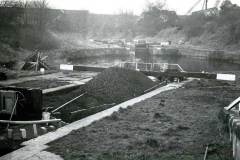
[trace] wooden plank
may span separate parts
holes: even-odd
[[[209,73],[193,72],[156,72],[140,71],[143,73],[148,76],[163,77],[188,77],[197,78],[212,79],[216,79],[217,75],[218,74],[213,73]]]
[[[46,95],[62,91],[63,93],[63,91],[72,90],[80,87],[82,84],[68,84],[70,85],[66,85],[54,88],[47,89],[43,90],[43,95]]]
[[[4,120],[0,120],[0,123],[7,124],[26,124],[24,125],[31,124],[39,124],[52,123],[59,122],[62,120],[60,119],[54,119],[50,120],[45,120],[31,121],[14,121]]]
[[[74,67],[73,65],[73,70],[80,71],[90,71],[97,72],[101,72],[109,67],[104,67],[96,66],[98,67],[94,66],[89,66],[79,65],[75,65]]]

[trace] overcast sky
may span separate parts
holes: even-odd
[[[49,3],[51,7],[58,9],[59,9],[82,10],[80,9],[88,10],[93,13],[112,14],[119,13],[121,9],[122,10],[132,11],[136,14],[140,14],[144,8],[146,4],[146,0],[48,0]],[[177,11],[178,14],[185,14],[193,5],[197,0],[166,0],[167,2],[167,8],[173,10]],[[209,0],[209,7],[215,6],[214,5],[216,0]],[[203,2],[202,2],[194,9],[197,10],[201,9]],[[240,0],[231,0],[232,2],[233,3],[240,4]],[[152,2],[156,0],[148,0]]]

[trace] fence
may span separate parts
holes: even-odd
[[[225,111],[228,115],[229,113],[228,120],[228,125],[229,135],[229,139],[232,145],[233,156],[234,160],[240,160],[240,117],[239,113],[240,109],[240,97],[234,101],[227,107],[224,108]]]
[[[128,69],[140,71],[157,72],[165,72],[167,70],[178,70],[180,72],[184,72],[184,71],[181,67],[180,65],[176,64],[160,63],[145,63],[129,62],[123,62],[118,65],[119,67]]]

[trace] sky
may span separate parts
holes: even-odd
[[[142,12],[146,5],[146,0],[48,0],[49,4],[52,8],[59,9],[80,10],[88,10],[92,13],[109,14],[116,14],[121,12],[119,11],[130,11],[138,15]],[[167,4],[167,8],[171,10],[175,10],[178,14],[183,15],[181,14],[186,14],[188,10],[192,7],[197,0],[166,0]],[[214,5],[216,0],[208,0],[209,2],[209,7],[215,6]],[[203,2],[202,2],[193,10],[199,10],[202,8]],[[232,3],[240,5],[240,0],[230,0],[233,2]],[[155,0],[147,0],[151,2],[157,1]]]

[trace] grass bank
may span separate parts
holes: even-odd
[[[133,160],[138,159],[168,159],[197,160],[203,159],[205,148],[209,144],[209,150],[208,159],[214,160],[221,159],[227,160],[231,159],[231,149],[225,129],[220,116],[223,107],[239,96],[240,91],[239,80],[235,83],[228,83],[219,81],[207,80],[195,80],[179,89],[166,92],[132,106],[127,109],[123,109],[113,115],[84,128],[74,131],[67,136],[48,145],[52,146],[47,150],[62,156],[65,160],[84,159],[105,159],[110,160],[117,159],[122,160],[129,159]]]

